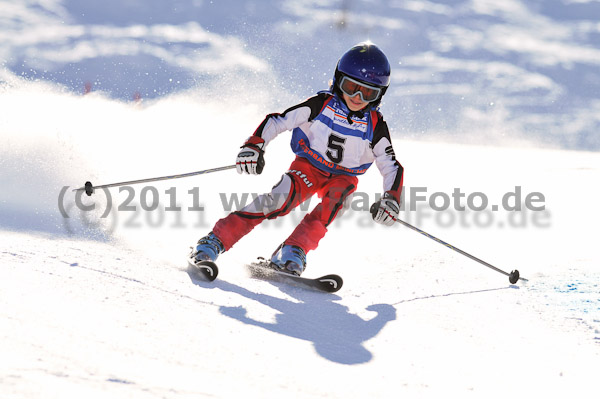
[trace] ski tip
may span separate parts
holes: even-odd
[[[210,261],[203,261],[196,263],[189,261],[190,268],[191,268],[205,279],[209,281],[213,281],[217,278],[219,270],[217,266],[214,262]]]
[[[343,284],[343,279],[338,275],[328,275],[318,278],[318,280],[325,291],[332,293],[338,291],[342,288]]]

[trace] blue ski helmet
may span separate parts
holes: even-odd
[[[371,104],[376,108],[390,83],[391,68],[388,60],[384,53],[374,44],[369,42],[363,42],[354,46],[343,54],[336,67],[333,84],[333,90],[341,95],[338,85],[343,75],[347,76],[370,85],[382,88],[382,92],[379,98]]]

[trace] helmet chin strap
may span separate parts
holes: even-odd
[[[349,124],[353,124],[352,117],[352,116],[356,116],[360,119],[362,119],[364,117],[364,113],[363,111],[369,106],[366,106],[366,107],[360,110],[356,111],[351,111],[348,113],[347,120]]]

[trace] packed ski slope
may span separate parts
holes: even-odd
[[[261,255],[268,255],[291,231],[304,212],[295,212],[280,220],[265,222],[220,259],[221,274],[214,284],[192,279],[185,269],[188,248],[225,214],[233,194],[268,191],[291,161],[287,135],[278,138],[267,150],[265,172],[260,176],[240,176],[231,171],[154,184],[160,203],[156,210],[143,211],[142,202],[151,203],[152,190],[133,186],[135,197],[126,204],[130,191],[109,190],[113,207],[104,219],[108,195],[100,191],[77,206],[73,189],[88,180],[98,184],[193,171],[232,163],[239,145],[268,110],[231,98],[236,118],[197,92],[183,93],[140,105],[119,102],[102,97],[65,94],[50,86],[16,80],[0,96],[2,110],[0,273],[0,396],[14,398],[134,397],[138,398],[259,397],[337,398],[392,397],[542,397],[585,396],[600,389],[596,367],[600,358],[600,306],[597,265],[600,260],[593,228],[598,222],[596,202],[600,163],[597,153],[506,147],[488,147],[412,141],[394,137],[396,152],[406,169],[405,192],[426,187],[428,200],[434,193],[486,193],[491,204],[501,204],[502,195],[521,189],[523,195],[543,193],[545,211],[437,211],[407,195],[405,219],[460,248],[506,270],[519,269],[529,282],[510,285],[507,278],[403,227],[375,227],[361,202],[332,227],[318,250],[310,253],[307,275],[338,273],[345,278],[345,287],[336,294],[324,294],[249,278],[243,264]],[[382,184],[376,168],[362,177],[358,191],[372,201]],[[182,211],[165,211],[174,195]],[[229,117],[229,128],[222,129],[221,119]]]

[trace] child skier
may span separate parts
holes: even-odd
[[[238,173],[260,174],[264,166],[264,151],[271,140],[284,131],[293,130],[291,146],[297,157],[270,193],[261,195],[250,204],[218,221],[208,235],[200,239],[190,255],[194,262],[215,261],[220,254],[228,250],[239,240],[265,219],[273,219],[287,214],[294,208],[315,194],[323,199],[302,221],[293,232],[275,251],[271,258],[271,266],[291,274],[300,275],[306,268],[306,253],[316,248],[334,219],[343,212],[357,186],[357,176],[363,174],[374,161],[383,177],[384,193],[373,213],[374,222],[392,226],[398,216],[404,168],[396,161],[388,129],[378,107],[390,83],[390,65],[384,53],[375,45],[367,42],[358,44],[346,52],[338,62],[330,89],[286,110],[281,114],[268,114],[251,137],[247,139],[237,157],[236,164]]]

